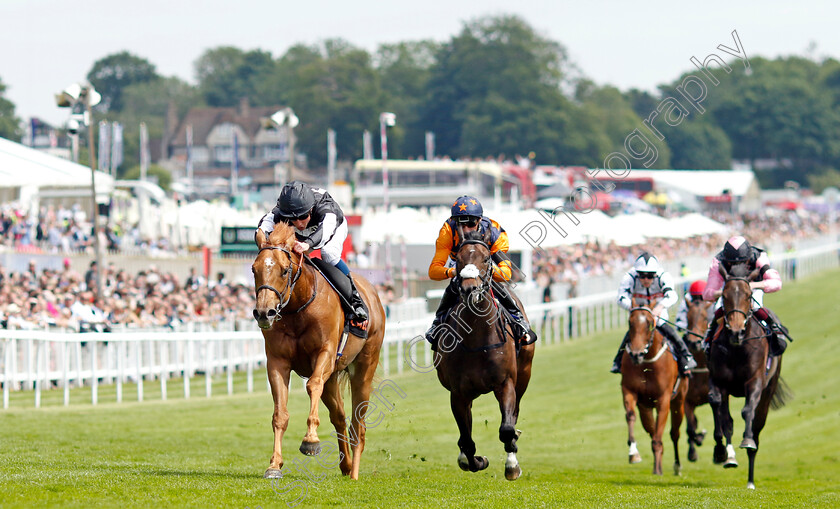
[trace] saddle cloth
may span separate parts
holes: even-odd
[[[369,321],[359,322],[350,319],[353,313],[350,307],[350,303],[352,299],[352,287],[349,279],[341,270],[318,258],[309,258],[313,265],[323,275],[330,285],[338,294],[345,312],[345,318],[344,331],[364,339],[368,336],[367,332]],[[370,316],[369,306],[362,300],[365,309]]]

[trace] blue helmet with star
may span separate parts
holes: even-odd
[[[458,198],[452,206],[451,211],[451,217],[457,220],[461,219],[466,220],[473,218],[481,218],[483,215],[483,208],[480,202],[474,197],[465,195]]]

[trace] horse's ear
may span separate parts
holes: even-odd
[[[684,297],[684,299],[687,305],[690,305],[691,303],[691,295],[689,294],[685,294]]]
[[[750,281],[757,281],[761,270],[758,266],[749,274],[748,279]]]
[[[658,304],[658,300],[651,300],[649,304],[650,309],[653,310],[656,306]]]
[[[267,244],[267,238],[264,231],[261,228],[257,228],[255,235],[255,243],[260,250]]]
[[[728,279],[729,274],[726,268],[723,263],[719,263],[719,272],[723,278],[724,280]]]
[[[637,305],[635,297],[631,297],[631,308],[636,308],[637,306]]]

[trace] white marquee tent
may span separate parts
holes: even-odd
[[[91,173],[90,168],[64,159],[53,156],[0,137],[0,202],[6,203],[16,201],[27,207],[37,206],[39,200],[60,200],[68,198],[75,202],[84,201],[79,198],[90,197]],[[97,198],[98,202],[107,202],[107,198],[113,190],[113,178],[102,172],[97,171],[95,175]]]

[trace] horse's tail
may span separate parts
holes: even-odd
[[[793,393],[788,385],[781,376],[779,377],[776,388],[772,397],[770,405],[772,410],[777,410],[781,408],[789,401],[793,398]]]
[[[343,394],[350,392],[350,375],[348,369],[343,369],[345,370],[340,371],[335,374],[336,375],[340,393]]]

